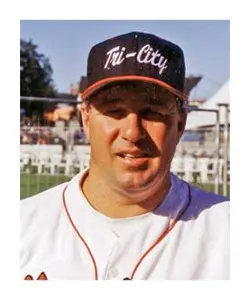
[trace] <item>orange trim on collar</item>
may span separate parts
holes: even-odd
[[[191,189],[189,184],[187,182],[188,190],[188,201],[186,204],[179,213],[179,215],[170,223],[168,225],[164,232],[160,235],[147,251],[141,256],[139,260],[136,264],[134,268],[130,277],[127,277],[123,280],[132,280],[134,279],[134,275],[146,256],[163,240],[174,227],[180,218],[181,218],[188,208],[191,202]],[[90,248],[85,240],[80,233],[72,219],[67,206],[65,197],[65,193],[68,186],[67,184],[64,189],[62,194],[63,206],[70,223],[78,236],[85,246],[91,258],[93,264],[94,270],[94,279],[98,281],[98,270],[96,261],[92,253]]]

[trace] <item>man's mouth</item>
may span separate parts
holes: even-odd
[[[132,152],[133,151],[129,152],[126,151],[122,152],[116,153],[122,163],[129,168],[135,169],[137,170],[143,168],[144,170],[146,165],[147,166],[150,156],[150,155],[144,152],[138,152],[140,151]]]
[[[117,155],[123,158],[127,158],[131,159],[142,158],[149,157],[149,155],[145,153],[133,153],[135,154],[129,153],[120,153]]]

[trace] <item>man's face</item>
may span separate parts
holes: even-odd
[[[171,162],[175,152],[176,146],[183,132],[186,118],[186,114],[179,111],[175,97],[164,89],[160,87],[153,88],[143,84],[134,84],[131,83],[107,88],[92,96],[90,102],[89,107],[84,106],[82,116],[85,132],[89,140],[91,148],[91,154],[90,167],[97,180],[104,179],[113,189],[125,190],[129,192],[143,191],[162,182],[163,179],[169,171]]]

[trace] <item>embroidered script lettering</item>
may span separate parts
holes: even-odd
[[[123,54],[125,50],[125,47],[122,48],[121,51],[119,51],[120,47],[118,46],[114,48],[107,52],[108,58],[105,64],[104,68],[107,69],[110,63],[113,66],[118,65],[122,63],[125,59],[126,58],[122,58]]]
[[[113,48],[106,53],[108,57],[103,68],[108,69],[112,66],[120,65],[125,59],[136,56],[136,59],[138,63],[145,64],[150,64],[159,68],[159,74],[162,74],[164,70],[168,67],[167,63],[168,59],[163,56],[159,53],[159,50],[154,51],[154,49],[148,44],[147,44],[141,48],[138,52],[133,52],[125,54],[127,48],[118,46]]]
[[[164,59],[164,58],[159,52],[159,50],[153,51],[154,49],[148,44],[147,44],[140,50],[137,57],[137,61],[140,63],[150,63],[154,66],[157,66],[159,69],[159,74],[162,74],[163,70],[167,68],[167,63],[168,59]],[[157,58],[159,58],[158,60],[157,62]]]

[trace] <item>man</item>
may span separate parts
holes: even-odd
[[[187,113],[185,107],[187,100],[183,93],[185,74],[185,66],[183,52],[177,45],[150,34],[138,32],[132,32],[108,40],[94,46],[89,53],[87,74],[88,84],[82,95],[81,109],[83,126],[91,146],[90,167],[76,176],[70,181],[21,202],[21,277],[28,280],[83,279],[151,280],[158,279],[182,280],[189,279],[229,279],[229,240],[228,199],[211,193],[207,193],[189,184],[170,173],[171,162],[178,142],[184,131]]]

